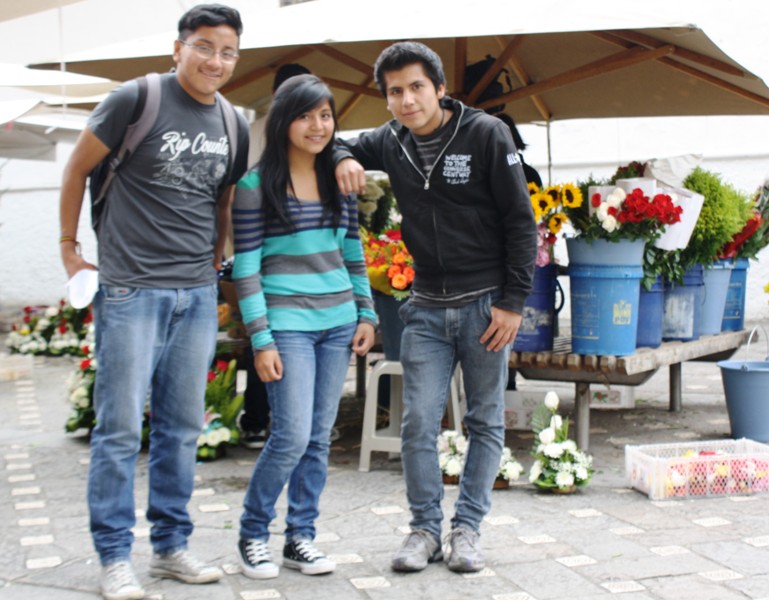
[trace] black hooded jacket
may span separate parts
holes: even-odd
[[[500,286],[504,296],[495,306],[522,314],[525,300],[531,290],[536,252],[536,226],[523,170],[508,127],[500,120],[450,98],[443,98],[440,104],[460,117],[451,121],[452,134],[428,177],[419,166],[415,144],[409,130],[394,120],[355,139],[338,141],[336,160],[352,156],[368,170],[380,170],[387,173],[403,219],[401,228],[404,241],[415,261],[414,289],[436,295],[451,295]]]

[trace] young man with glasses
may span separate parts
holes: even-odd
[[[149,450],[149,498],[146,518],[152,523],[150,575],[196,584],[216,581],[224,575],[218,567],[207,565],[190,554],[187,545],[193,526],[187,507],[193,489],[197,439],[202,425],[207,370],[213,358],[217,330],[216,271],[229,227],[232,186],[245,171],[248,141],[246,120],[238,116],[238,147],[233,166],[221,99],[215,94],[231,77],[237,61],[242,24],[239,13],[227,6],[197,5],[180,18],[173,54],[176,72],[160,76],[161,104],[155,123],[113,180],[97,230],[100,286],[94,301],[98,371],[94,396],[97,423],[92,435],[88,487],[91,532],[102,566],[101,593],[108,600],[139,599],[145,595],[129,561],[135,524],[134,481],[145,403],[149,400],[151,428]],[[88,174],[121,143],[138,101],[140,88],[134,80],[116,89],[95,109],[77,143],[64,172],[60,207],[62,259],[69,278],[82,269],[96,269],[77,253],[76,233]]]

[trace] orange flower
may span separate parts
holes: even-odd
[[[389,279],[393,279],[396,276],[402,273],[402,271],[401,267],[395,264],[394,264],[388,268],[387,275]]]
[[[413,281],[415,275],[415,272],[413,268],[407,266],[403,270],[403,274],[406,278],[408,283],[414,282]]]
[[[404,290],[407,286],[409,282],[404,274],[400,273],[391,278],[391,283],[392,287],[399,290]]]
[[[404,253],[402,252],[397,252],[393,255],[392,262],[395,265],[402,265],[406,263],[406,257]]]

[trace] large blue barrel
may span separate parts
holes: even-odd
[[[746,258],[739,258],[734,263],[730,278],[729,288],[726,300],[722,322],[722,331],[738,331],[744,329],[747,272],[749,265],[749,260]]]
[[[636,345],[639,347],[657,347],[662,343],[663,301],[664,283],[660,275],[649,290],[645,289],[643,285],[640,287],[639,308],[638,328]]]
[[[689,341],[699,339],[700,313],[702,303],[703,277],[703,269],[701,265],[695,265],[685,272],[682,285],[671,282],[665,282],[663,314],[663,340]]]
[[[556,292],[557,282],[557,265],[552,264],[535,268],[532,291],[525,302],[522,322],[513,345],[513,351],[549,351],[553,349],[554,328]]]
[[[572,347],[573,352],[581,354],[614,355],[623,355],[632,354],[636,349],[640,286],[643,270],[641,266],[627,265],[613,266],[570,264],[569,269],[570,282]]]

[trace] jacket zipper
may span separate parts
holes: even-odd
[[[398,137],[394,129],[390,127],[391,132],[402,149],[410,164],[425,181],[423,189],[427,192],[430,188],[430,178],[434,169],[435,168],[448,147],[455,138],[458,133],[465,106],[460,104],[460,114],[455,129],[450,138],[441,150],[426,175],[422,171],[416,164],[410,155],[407,149]],[[438,240],[437,224],[434,210],[433,212],[433,226],[435,239]],[[443,293],[446,294],[446,280],[444,276],[442,287]],[[443,265],[441,255],[438,251],[438,256],[439,262]]]
[[[397,142],[401,147],[410,163],[417,172],[424,180],[424,190],[426,191],[430,189],[430,178],[434,169],[450,144],[456,136],[461,123],[461,121],[464,111],[464,105],[460,105],[460,114],[453,134],[441,150],[426,175],[422,171],[416,164],[410,155],[407,149],[398,137],[394,129],[390,126],[390,130]]]

